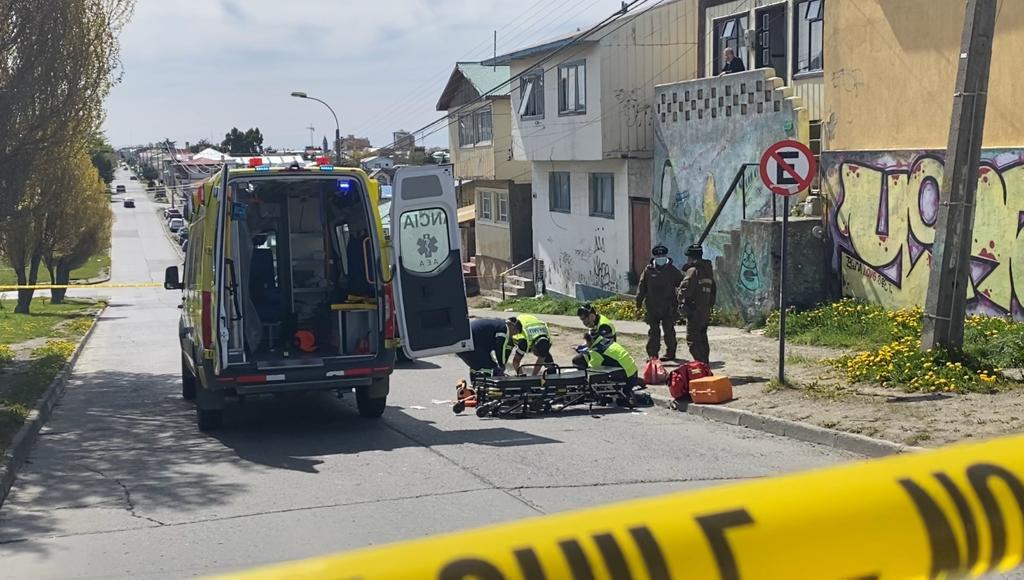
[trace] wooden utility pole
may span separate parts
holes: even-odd
[[[922,339],[922,348],[944,347],[954,352],[962,350],[963,343],[967,288],[970,283],[971,255],[978,175],[986,114],[987,94],[996,16],[997,0],[967,0],[956,86],[934,246],[932,268],[926,303]]]

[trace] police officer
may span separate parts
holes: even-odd
[[[677,342],[674,325],[678,316],[677,289],[683,279],[683,275],[674,265],[668,254],[668,249],[663,245],[659,245],[652,249],[652,259],[641,274],[636,301],[637,310],[645,309],[645,320],[649,327],[648,340],[646,348],[649,359],[657,358],[659,353],[662,329],[664,333],[666,353],[662,360],[676,360]]]
[[[595,307],[589,303],[582,303],[577,310],[577,315],[587,329],[584,335],[585,344],[588,348],[598,339],[605,338],[615,342],[617,339],[617,332],[615,327],[611,320],[599,313]],[[580,370],[587,368],[587,363],[585,355],[579,353],[573,360],[573,365]]]
[[[715,304],[717,291],[712,263],[704,259],[701,245],[691,245],[686,251],[687,263],[684,267],[684,277],[679,289],[679,302],[681,306],[681,313],[686,319],[687,344],[694,360],[710,364],[710,347],[707,334],[712,310]]]
[[[474,351],[458,353],[459,357],[466,363],[472,373],[488,373],[492,375],[499,375],[503,373],[507,361],[512,349],[512,345],[505,321],[500,319],[478,318],[471,321],[471,333],[474,344]]]
[[[595,340],[584,353],[585,359],[588,367],[601,367],[622,368],[626,375],[626,381],[620,391],[622,397],[621,404],[630,406],[634,406],[633,396],[633,390],[639,383],[637,363],[624,346],[607,338],[602,337]]]
[[[533,366],[532,374],[536,376],[540,371],[542,366],[550,366],[554,364],[551,349],[552,344],[547,324],[534,316],[526,314],[522,314],[507,320],[507,330],[513,341],[513,353],[512,367],[517,373],[522,374],[521,367],[522,360],[527,353],[532,354],[537,357],[537,364]]]

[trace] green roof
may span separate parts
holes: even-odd
[[[479,63],[471,62],[459,62],[453,71],[437,105],[437,110],[441,111],[448,110],[453,99],[468,82],[478,97],[486,94],[486,98],[501,98],[510,96],[510,66],[484,66]]]
[[[476,89],[482,95],[490,91],[499,85],[503,85],[498,90],[494,91],[493,96],[506,96],[510,94],[510,66],[484,66],[477,63],[458,63],[457,68]]]

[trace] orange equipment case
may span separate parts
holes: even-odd
[[[690,381],[689,388],[690,395],[694,403],[701,404],[717,404],[727,402],[733,400],[733,391],[731,381],[727,376],[717,375],[694,379]]]

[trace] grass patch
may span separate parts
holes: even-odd
[[[71,276],[71,283],[77,283],[90,279],[99,277],[102,272],[110,272],[111,261],[108,251],[101,254],[90,258],[88,262],[79,269],[72,271]],[[13,285],[17,284],[17,278],[13,269],[4,263],[0,263],[0,285]],[[44,267],[40,266],[39,283],[45,284],[51,282],[48,274]]]
[[[73,354],[77,343],[69,340],[54,339],[49,341],[43,346],[34,350],[29,361],[22,365],[13,366],[0,374],[3,383],[0,389],[0,456],[5,451],[11,440],[17,432],[38,400]]]
[[[818,363],[821,361],[815,358],[796,353],[797,354],[791,354],[786,356],[786,361],[787,365],[813,365]]]
[[[59,336],[70,338],[81,336],[88,330],[97,307],[97,302],[78,299],[74,300],[70,299],[59,305],[50,304],[48,300],[38,298],[33,301],[31,315],[14,314],[15,300],[0,300],[0,343],[9,345],[37,338]]]
[[[966,319],[964,351],[955,357],[942,350],[922,351],[920,345],[923,312],[919,307],[890,311],[876,305],[861,303],[848,299],[803,312],[793,312],[787,319],[787,339],[795,343],[856,349],[860,352],[828,361],[854,382],[866,382],[913,392],[994,392],[1013,386],[999,376],[1002,368],[1024,368],[1024,324],[1005,318],[975,316]],[[766,335],[778,336],[778,312],[769,317]]]

